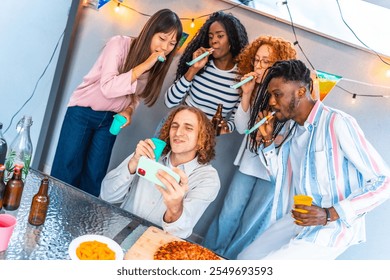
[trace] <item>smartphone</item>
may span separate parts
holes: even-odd
[[[156,176],[158,170],[163,170],[173,177],[178,183],[180,180],[180,176],[171,169],[170,168],[144,156],[141,156],[138,163],[136,170],[136,174],[143,178],[152,182],[164,188],[166,188],[166,187]]]

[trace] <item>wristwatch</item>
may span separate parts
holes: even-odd
[[[328,208],[324,208],[324,209],[326,213],[326,224],[325,222],[324,226],[328,224],[330,221],[331,223],[331,218],[329,209]]]

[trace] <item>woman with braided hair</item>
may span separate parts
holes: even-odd
[[[262,167],[257,151],[258,141],[251,141],[249,135],[244,138],[234,163],[238,168],[236,170],[226,195],[220,212],[213,221],[205,237],[205,246],[230,259],[235,259],[238,254],[269,226],[269,220],[273,191],[273,186],[264,167]],[[242,98],[237,110],[234,121],[238,132],[243,134],[246,129],[252,127],[254,123],[249,116],[257,116],[258,112],[268,108],[268,100],[266,94],[258,92],[267,68],[271,66],[276,61],[296,58],[296,52],[291,43],[281,38],[272,36],[260,36],[246,47],[238,57],[238,72],[242,80],[250,76],[255,78],[241,87]],[[275,134],[279,131],[281,126],[277,127]],[[252,133],[256,135],[256,131]]]
[[[222,114],[224,118],[229,118],[224,124],[221,130],[221,134],[231,132],[235,129],[234,118],[240,99],[239,91],[229,87],[236,83],[237,69],[236,58],[244,47],[248,44],[248,36],[245,28],[238,19],[231,14],[219,11],[212,14],[206,21],[188,45],[180,59],[176,75],[176,81],[167,91],[165,95],[165,103],[167,107],[171,108],[183,103],[187,105],[199,108],[211,119],[216,112],[218,104],[223,104],[223,110]],[[210,54],[189,67],[187,63],[206,52]]]

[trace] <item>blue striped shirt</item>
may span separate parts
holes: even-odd
[[[184,103],[190,106],[200,108],[211,120],[215,113],[219,104],[223,104],[223,110],[222,115],[225,119],[228,118],[228,122],[229,130],[232,131],[235,129],[234,116],[240,102],[239,90],[230,88],[230,86],[236,83],[235,79],[237,75],[237,68],[236,64],[231,70],[224,71],[217,68],[212,60],[206,65],[205,71],[199,75],[195,75],[191,82],[187,81],[184,76],[179,79],[169,88],[165,94],[165,103],[168,108],[174,107],[182,103],[184,98]]]
[[[290,215],[293,194],[305,194],[313,197],[313,204],[323,208],[334,207],[340,218],[323,226],[302,227],[301,231],[295,238],[315,243],[319,245],[333,247],[353,245],[365,241],[365,214],[385,201],[390,197],[390,171],[389,167],[378,153],[366,139],[361,129],[354,118],[345,113],[323,105],[320,101],[317,101],[306,121],[305,125],[309,134],[308,144],[302,160],[298,183],[293,187],[291,158],[290,151],[293,134],[289,136],[280,148],[277,155],[274,144],[263,149],[260,158],[266,166],[275,185],[275,193],[271,218],[273,223],[285,215]]]

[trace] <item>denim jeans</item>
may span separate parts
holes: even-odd
[[[252,242],[258,236],[269,227],[272,201],[274,193],[274,187],[271,182],[248,175],[244,174],[237,170],[234,175],[224,200],[222,208],[218,216],[214,218],[206,234],[204,241],[204,246],[229,259],[236,259],[237,255]]]
[[[77,106],[73,107],[68,107],[62,127],[51,171],[52,176],[95,196],[99,196],[101,187],[101,182],[106,174],[116,136],[112,135],[109,131],[115,113],[103,111],[95,111],[88,107],[82,107]]]

